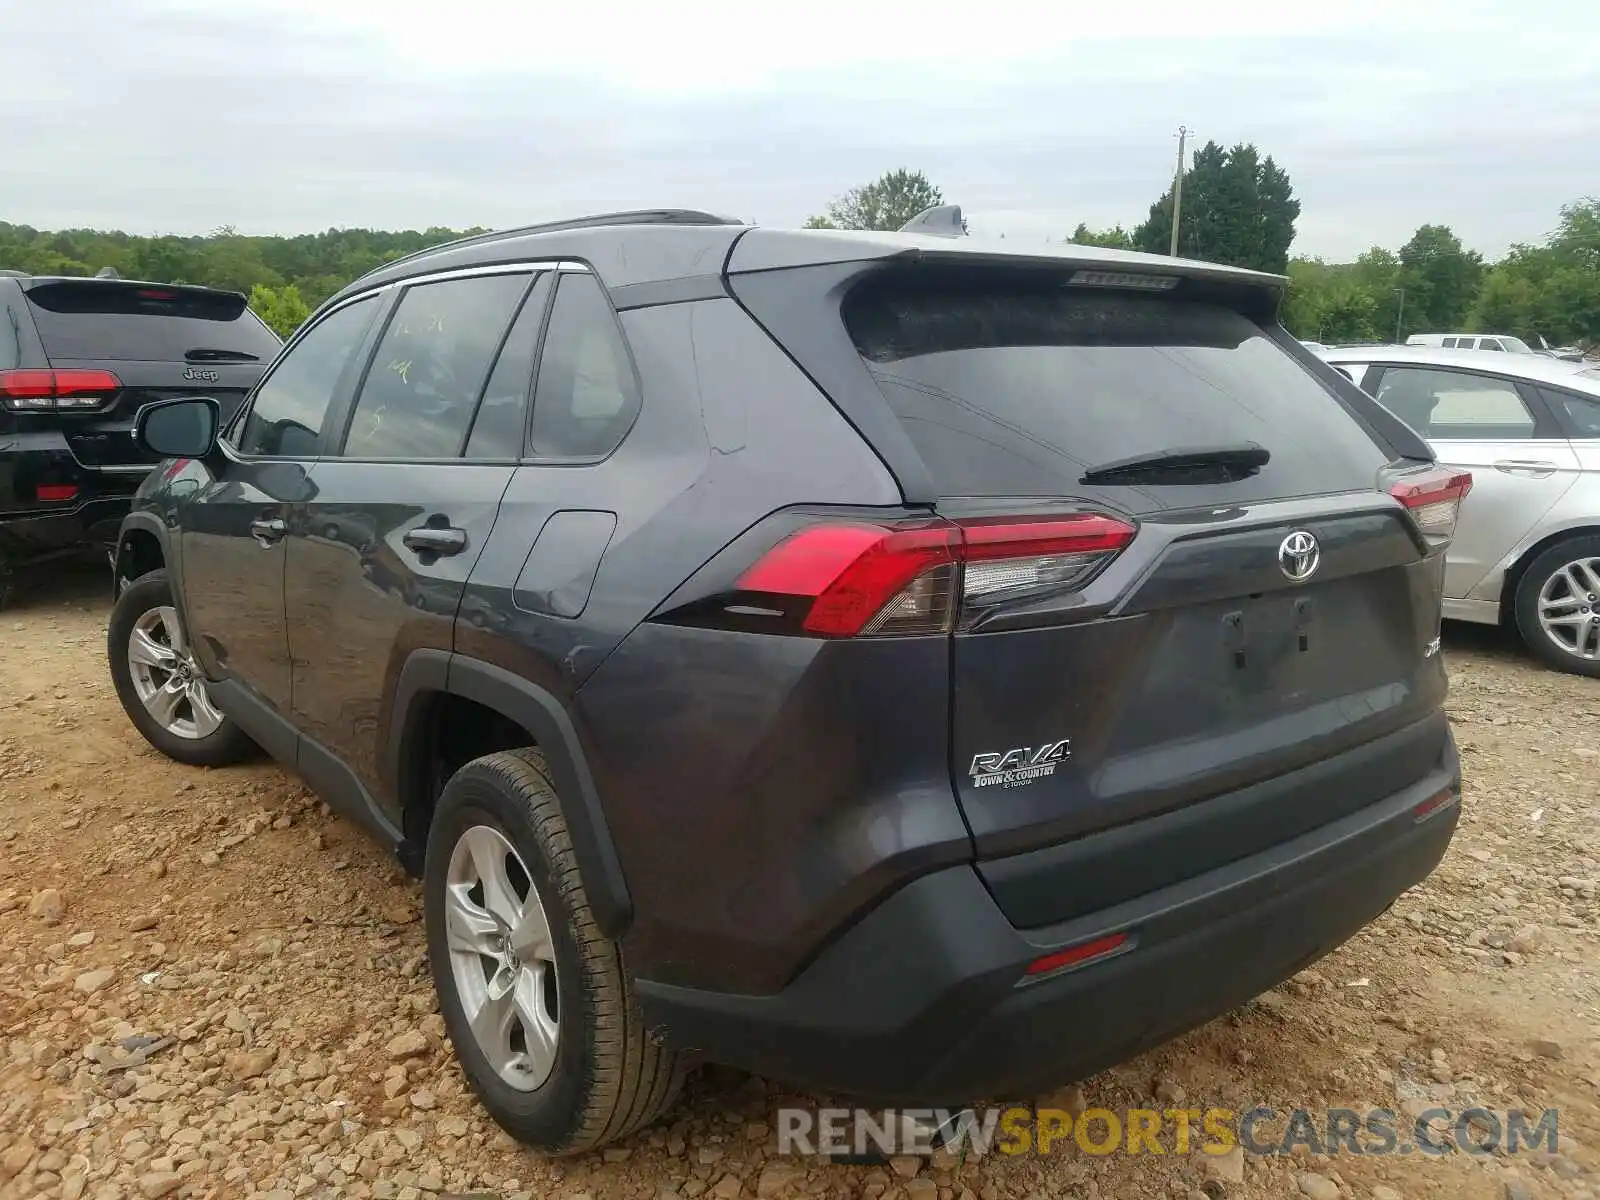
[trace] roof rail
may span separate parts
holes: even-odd
[[[438,252],[512,237],[619,225],[679,225],[698,226],[743,225],[748,223],[740,219],[691,209],[651,209],[614,212],[475,234],[427,247],[382,264],[367,275]]]
[[[26,278],[30,277],[30,273],[25,271],[10,269],[0,269],[0,277],[22,278]]]

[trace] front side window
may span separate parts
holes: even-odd
[[[1498,340],[1491,338],[1479,338],[1478,349],[1483,350],[1504,352],[1504,349]]]
[[[588,459],[602,457],[618,446],[640,410],[640,389],[615,316],[598,281],[590,274],[566,273],[560,278],[538,370],[530,433],[530,451],[535,457]]]
[[[342,453],[349,458],[408,459],[452,458],[461,454],[477,403],[500,343],[530,280],[527,274],[499,274],[420,284],[406,290],[377,346],[352,414]]]
[[[258,388],[240,434],[237,448],[246,455],[300,458],[316,456],[323,423],[342,376],[363,339],[377,309],[376,298],[369,296],[332,312],[295,343]]]
[[[1512,382],[1466,372],[1412,367],[1389,367],[1383,373],[1376,400],[1425,438],[1468,440],[1501,440],[1533,437],[1536,421]]]

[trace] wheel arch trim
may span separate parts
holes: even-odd
[[[1499,585],[1491,590],[1491,598],[1496,599],[1500,606],[1503,620],[1509,619],[1514,611],[1518,586],[1533,562],[1543,553],[1561,541],[1591,536],[1600,536],[1600,519],[1592,518],[1575,519],[1571,524],[1543,531],[1537,538],[1519,547],[1502,562],[1488,578],[1499,578]]]
[[[433,695],[453,695],[488,707],[528,730],[546,759],[569,831],[580,875],[599,931],[612,940],[624,934],[632,918],[632,907],[621,864],[604,815],[597,788],[574,723],[560,698],[531,681],[490,663],[445,651],[420,649],[408,656],[398,678],[384,767],[403,816],[408,805],[416,802],[417,775],[408,756],[421,750],[418,740]],[[410,846],[410,854],[420,856],[421,846]]]
[[[112,602],[116,601],[122,590],[124,552],[130,532],[151,536],[160,548],[163,568],[167,573],[173,599],[186,635],[192,637],[192,628],[187,609],[186,597],[176,539],[173,532],[156,513],[136,509],[125,515],[119,528],[112,566]]]

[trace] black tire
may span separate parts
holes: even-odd
[[[127,586],[115,604],[108,627],[107,650],[111,676],[121,704],[135,727],[152,746],[168,757],[189,765],[215,767],[232,764],[254,756],[257,750],[246,734],[226,716],[214,730],[203,737],[186,737],[168,730],[147,708],[136,687],[129,659],[129,639],[136,625],[148,613],[159,608],[174,608],[172,589],[164,569],[145,574]]]
[[[429,832],[423,881],[425,918],[430,964],[446,1027],[469,1084],[494,1120],[515,1139],[549,1155],[586,1152],[625,1136],[659,1118],[676,1100],[685,1074],[679,1056],[649,1039],[619,946],[599,933],[578,871],[568,830],[541,752],[530,748],[490,754],[466,764],[448,781],[437,804]],[[495,1071],[474,1036],[457,989],[446,932],[446,890],[452,854],[463,833],[476,826],[487,826],[503,836],[526,866],[527,884],[536,890],[550,928],[559,1030],[549,1077],[531,1091],[514,1088]]]
[[[1600,657],[1584,657],[1572,649],[1559,644],[1540,624],[1539,597],[1546,584],[1569,564],[1580,559],[1600,560],[1600,535],[1581,535],[1556,542],[1538,555],[1530,564],[1519,580],[1513,603],[1513,615],[1517,631],[1531,653],[1547,665],[1559,671],[1590,677],[1600,677]],[[1600,591],[1582,594],[1580,608],[1586,605],[1594,612],[1600,612],[1600,601],[1588,599],[1591,594],[1600,598]],[[1595,648],[1598,630],[1586,637],[1588,652],[1600,656],[1600,649]]]

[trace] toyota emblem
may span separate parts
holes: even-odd
[[[1286,578],[1297,583],[1306,581],[1314,574],[1320,564],[1320,550],[1316,537],[1305,530],[1296,530],[1287,535],[1280,544],[1278,552],[1279,566]]]

